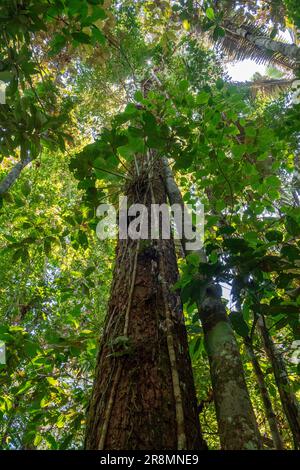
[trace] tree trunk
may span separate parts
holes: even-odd
[[[136,450],[151,450],[202,449],[206,447],[201,435],[193,378],[181,303],[179,293],[171,289],[178,276],[176,257],[173,240],[135,240],[128,238],[128,240],[118,240],[114,275],[105,327],[98,356],[93,390],[88,412],[85,449]],[[132,186],[127,188],[128,202],[143,203],[149,208],[152,203],[162,204],[166,199],[160,166],[157,162],[153,177],[147,169],[141,169],[138,176]]]
[[[232,24],[228,25],[230,26],[225,26],[225,30],[231,34],[238,36],[248,41],[263,50],[277,52],[281,54],[286,57],[299,62],[300,60],[300,48],[295,44],[291,44],[285,43],[268,38],[269,37],[260,36],[253,34],[245,27],[236,27]]]
[[[204,300],[198,303],[198,310],[204,333],[204,337],[210,365],[210,369],[220,440],[222,449],[257,449],[261,447],[260,438],[254,413],[245,381],[243,367],[237,343],[226,313],[225,308],[221,300],[221,289],[217,286],[212,285],[207,288]],[[164,172],[167,191],[171,205],[178,204],[184,208],[182,196],[169,167],[166,157],[164,161]],[[203,250],[199,254],[201,262],[206,261],[206,256]],[[183,237],[182,242],[184,252],[187,256],[186,244],[187,240]]]
[[[207,288],[204,299],[198,306],[199,315],[203,328],[206,347],[210,364],[210,370],[220,438],[221,447],[226,450],[251,449],[260,449],[261,445],[259,433],[245,379],[244,372],[239,350],[234,333],[229,323],[225,308],[221,300],[221,287],[212,285]]]
[[[0,196],[7,192],[14,183],[18,178],[20,174],[24,167],[25,167],[32,161],[30,155],[23,160],[19,161],[11,170],[8,174],[0,183]]]
[[[283,450],[284,448],[281,436],[278,427],[276,417],[268,391],[265,381],[264,376],[252,345],[250,338],[245,338],[244,342],[246,350],[248,354],[252,364],[262,398],[265,410],[266,415],[270,429],[274,446],[276,450]]]
[[[263,340],[264,348],[268,357],[271,362],[276,384],[278,389],[283,408],[293,436],[294,448],[299,450],[300,446],[300,413],[299,404],[294,394],[291,389],[285,365],[282,357],[273,342],[266,327],[263,317],[259,317],[257,324]]]

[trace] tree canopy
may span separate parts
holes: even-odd
[[[200,314],[212,283],[220,289],[220,301],[235,337],[263,448],[300,448],[300,421],[289,407],[299,395],[300,222],[300,102],[298,97],[300,8],[297,1],[196,1],[24,0],[2,0],[0,8],[0,79],[3,83],[0,108],[0,347],[6,351],[6,361],[0,364],[0,448],[5,449],[83,449],[87,410],[92,392],[100,338],[104,335],[107,306],[116,275],[114,270],[116,240],[98,240],[96,233],[98,205],[105,201],[115,205],[134,183],[136,159],[153,153],[159,162],[165,159],[185,203],[195,207],[202,202],[205,212],[204,245],[205,259],[185,251],[177,239],[175,245],[180,276],[172,288],[181,293],[202,433],[209,449],[223,449],[216,396],[212,389],[212,362],[203,319]],[[230,61],[249,59],[266,65],[266,74],[243,83],[231,80],[225,65]]]

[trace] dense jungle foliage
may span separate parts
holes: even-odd
[[[0,346],[0,449],[203,449],[300,449],[299,381],[300,245],[300,153],[299,45],[300,7],[296,0],[206,1],[180,0],[1,0],[0,5]],[[118,206],[119,196],[128,194],[136,203],[146,199],[148,182],[153,200],[176,197],[180,204],[205,205],[205,242],[201,254],[190,252],[177,240],[167,249],[156,241],[152,250],[97,237],[97,207],[103,202]],[[253,78],[243,83],[230,79],[227,64],[247,59],[253,60]],[[189,360],[185,345],[185,329],[177,327],[172,301],[181,297],[194,379],[184,375]],[[153,304],[139,286],[148,282],[141,270],[149,271],[154,262],[157,273]],[[148,357],[147,346],[157,334],[162,353]],[[165,326],[152,327],[151,312],[165,317]],[[155,174],[160,174],[162,161],[169,176],[160,176],[161,192]],[[266,65],[265,74],[255,73],[255,63]],[[168,177],[175,188],[173,194],[167,184]],[[159,420],[169,420],[169,431]],[[114,332],[109,328],[115,317]]]

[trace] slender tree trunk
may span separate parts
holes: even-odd
[[[292,193],[294,201],[294,205],[299,208],[300,204],[300,154],[296,152],[294,159],[294,174],[292,178],[292,185],[291,183],[292,189]]]
[[[268,391],[265,381],[264,376],[257,358],[250,338],[245,338],[244,341],[245,347],[252,364],[259,388],[262,398],[265,410],[266,415],[270,429],[274,446],[276,450],[283,450],[284,448],[281,436],[278,427],[276,417]]]
[[[210,370],[220,437],[221,445],[224,450],[251,449],[259,449],[261,445],[259,433],[245,379],[244,372],[239,350],[234,333],[229,323],[225,308],[220,298],[221,290],[219,286],[212,285],[207,288],[205,298],[198,306],[199,315],[203,327],[206,347],[210,364]]]
[[[18,178],[20,174],[24,167],[28,165],[31,161],[31,157],[29,156],[23,160],[19,161],[11,170],[8,174],[0,183],[0,196],[7,192],[14,183]]]
[[[293,436],[294,446],[295,450],[300,448],[300,413],[299,404],[294,394],[291,389],[285,365],[281,355],[274,344],[265,324],[263,317],[260,317],[257,323],[263,342],[266,353],[272,365],[275,380],[279,393],[284,411]]]
[[[216,285],[210,285],[207,289],[203,301],[198,303],[199,316],[203,327],[206,347],[210,365],[210,370],[221,445],[222,449],[259,449],[261,445],[259,433],[254,413],[245,381],[243,367],[238,346],[227,316],[225,308],[221,300],[221,288]],[[168,161],[165,157],[164,162],[165,181],[170,204],[178,204],[184,208],[184,203],[179,189],[173,177],[172,172],[168,165]],[[187,240],[183,237],[182,242],[184,253],[188,254],[186,247]],[[199,254],[201,262],[206,261],[206,256],[203,250]]]
[[[288,44],[268,38],[261,36],[256,36],[248,32],[246,28],[234,28],[231,26],[227,29],[231,34],[235,34],[241,37],[254,44],[262,49],[265,49],[274,52],[280,52],[283,56],[288,57],[291,59],[299,61],[300,59],[300,51],[299,47],[294,44]]]
[[[171,289],[178,276],[176,257],[173,240],[126,240],[118,240],[114,275],[107,317],[97,362],[94,385],[88,413],[85,448],[90,449],[132,450],[193,449],[202,449],[206,447],[201,435],[191,364],[188,352],[187,338],[179,293]],[[151,203],[161,204],[166,201],[166,197],[160,167],[156,165],[154,175],[150,175],[149,169],[141,169],[138,176],[132,186],[127,188],[128,202],[143,203],[149,208]]]

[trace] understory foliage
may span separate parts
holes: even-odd
[[[289,31],[296,45],[300,14],[297,1],[170,1],[48,0],[6,0],[0,5],[0,80],[5,83],[6,103],[0,105],[0,338],[6,349],[6,364],[0,364],[0,449],[80,449],[83,445],[86,412],[91,392],[99,340],[102,334],[114,263],[115,240],[98,240],[96,207],[102,202],[117,203],[131,179],[135,156],[154,151],[157,158],[167,157],[185,202],[197,207],[198,201],[205,205],[205,263],[192,253],[184,260],[178,243],[177,249],[180,278],[177,284],[183,302],[203,436],[211,450],[220,448],[206,348],[196,306],[212,279],[222,287],[222,300],[239,345],[247,383],[264,447],[273,448],[269,426],[253,366],[244,343],[250,341],[260,364],[285,448],[292,450],[294,443],[282,406],[273,371],[257,326],[259,318],[263,318],[270,335],[285,363],[290,391],[298,395],[300,282],[300,189],[299,104],[292,89],[284,85],[271,94],[264,93],[265,84],[253,95],[251,85],[234,83],[225,71],[228,59],[251,58],[275,67],[279,77],[291,82],[297,77],[299,64],[296,59],[268,50],[264,51],[228,33],[231,24],[249,29],[249,33],[278,41]],[[1,192],[1,185],[19,161],[27,163],[5,191]],[[149,89],[146,97],[142,91],[146,85]]]

